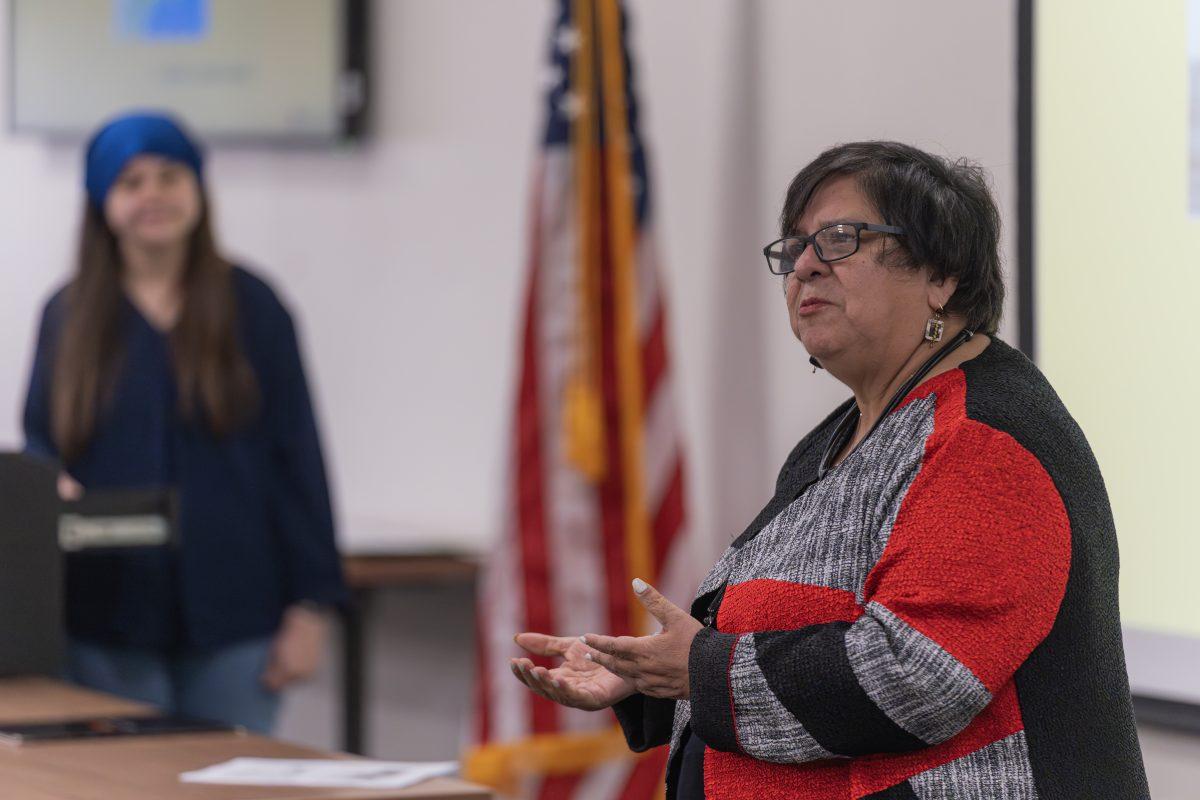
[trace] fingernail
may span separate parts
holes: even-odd
[[[587,644],[586,635],[580,635],[579,637],[579,641],[585,644]]]
[[[648,588],[648,584],[640,578],[634,578],[632,582],[632,587],[635,593],[642,594]]]
[[[552,681],[552,685],[555,689],[560,688],[560,682],[556,679]]]
[[[584,655],[585,660],[591,661],[593,660],[592,655],[590,652]]]

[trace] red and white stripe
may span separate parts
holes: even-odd
[[[477,745],[511,742],[540,734],[592,732],[612,728],[616,722],[610,712],[590,713],[561,707],[533,695],[510,675],[509,659],[522,654],[511,639],[515,632],[531,630],[563,635],[602,632],[628,633],[628,605],[632,600],[624,564],[625,544],[620,529],[621,507],[605,509],[602,493],[566,459],[562,400],[577,354],[579,257],[571,155],[567,149],[553,149],[543,154],[535,178],[526,308],[520,342],[521,363],[510,452],[508,500],[502,533],[483,571],[479,605],[478,714],[475,736]],[[642,350],[644,400],[643,443],[644,492],[658,574],[645,577],[676,603],[686,607],[696,576],[688,552],[683,498],[685,477],[666,342],[667,321],[651,236],[643,230],[637,245],[638,324]],[[604,763],[581,775],[522,780],[521,795],[532,798],[651,798],[661,791],[664,753],[645,759],[628,758]]]

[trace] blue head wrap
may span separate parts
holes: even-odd
[[[111,187],[129,160],[141,154],[156,154],[184,163],[194,171],[198,181],[202,181],[203,156],[199,146],[185,133],[180,124],[164,114],[150,112],[124,115],[109,122],[94,134],[87,147],[85,169],[85,186],[91,202],[101,208]]]

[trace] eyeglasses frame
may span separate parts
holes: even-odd
[[[785,241],[792,240],[800,240],[803,244],[800,254],[801,256],[811,243],[818,259],[823,263],[832,263],[849,257],[857,253],[861,246],[861,233],[865,231],[895,235],[905,235],[906,231],[900,227],[862,222],[847,222],[832,223],[821,228],[807,236],[785,236],[771,242],[762,249],[763,254],[767,261],[769,270],[773,275],[782,276],[789,274],[794,271],[794,267],[786,272],[776,272],[772,267],[772,261],[769,254],[772,248]],[[822,255],[820,247],[816,242],[816,237],[824,231],[835,227],[852,227],[855,231],[855,245],[853,250],[847,254],[827,259]]]

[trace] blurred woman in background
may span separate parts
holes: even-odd
[[[179,502],[179,545],[86,551],[66,557],[69,677],[83,685],[158,705],[166,710],[239,724],[263,733],[272,729],[281,688],[314,672],[326,639],[327,611],[345,596],[319,439],[292,319],[266,282],[221,257],[213,237],[200,148],[173,119],[154,113],[118,117],[94,134],[86,153],[86,200],[75,275],[45,306],[24,416],[27,451],[61,463],[60,493],[68,499],[95,490],[139,488],[176,490]]]

